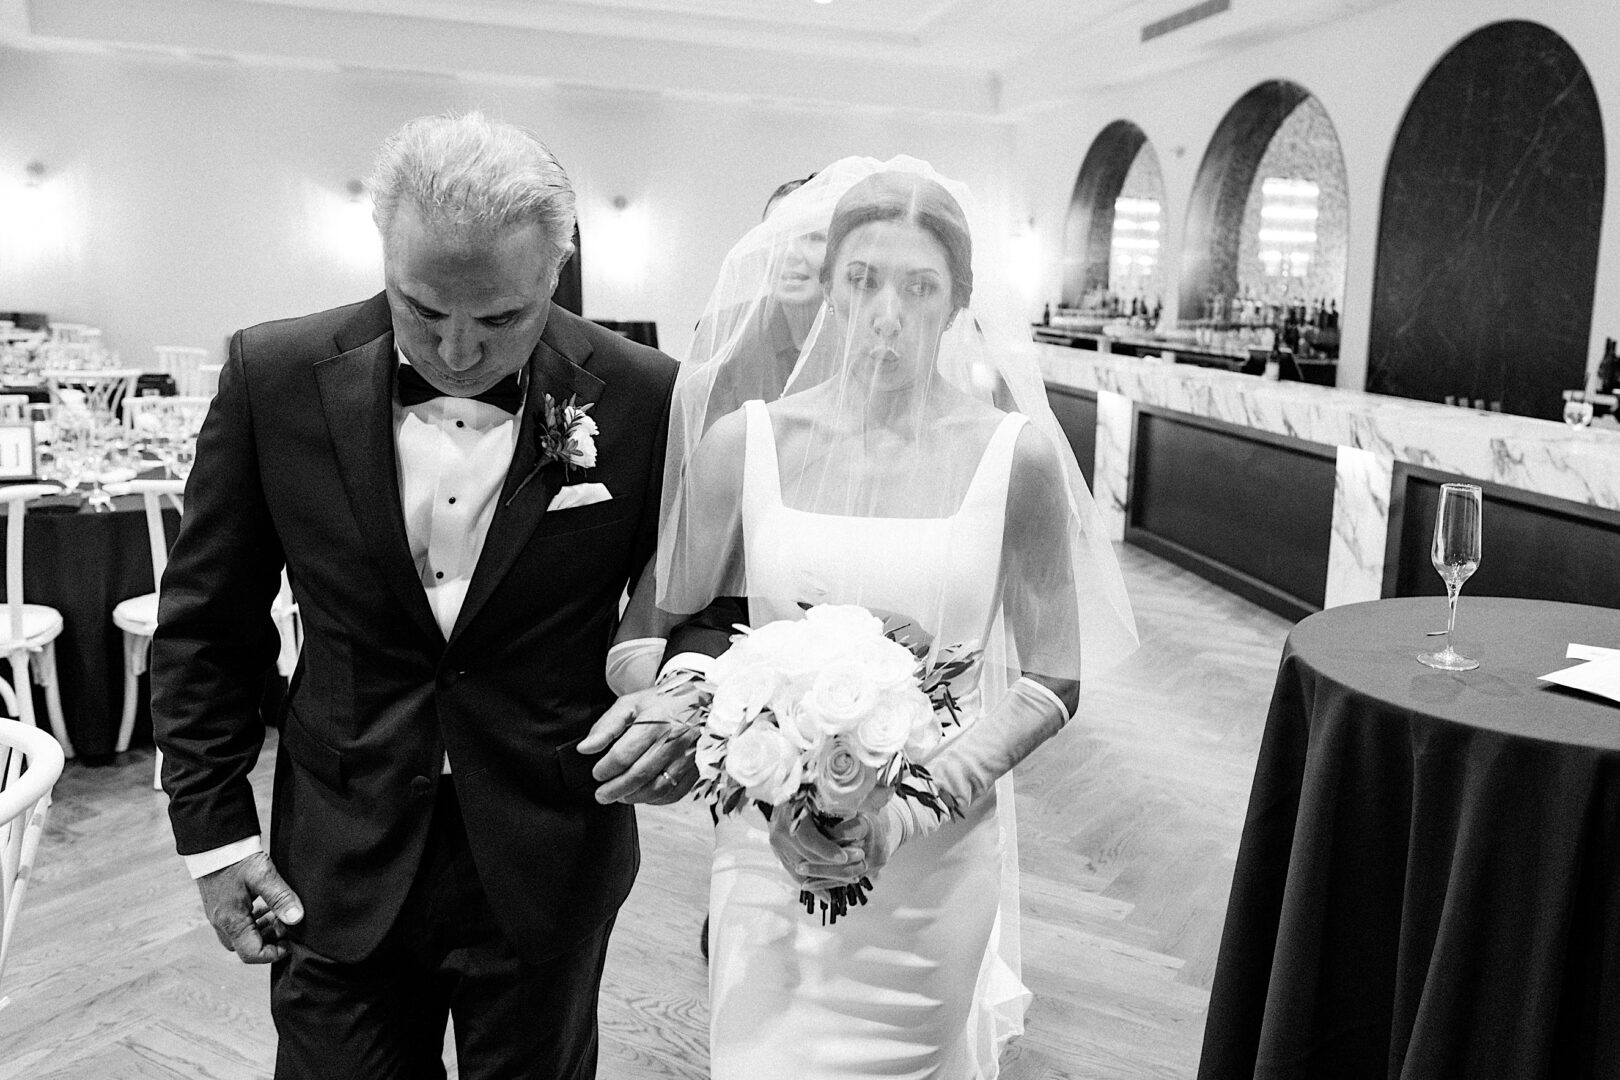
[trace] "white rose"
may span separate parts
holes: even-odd
[[[839,736],[823,741],[813,760],[814,802],[823,813],[839,817],[848,817],[863,809],[877,787],[879,772],[862,761],[847,737]]]
[[[917,661],[915,655],[907,648],[890,639],[885,638],[865,648],[861,661],[874,685],[887,690],[917,686]]]
[[[818,717],[823,731],[831,734],[849,731],[869,715],[878,703],[879,693],[864,665],[844,661],[823,668],[816,676],[802,703],[803,708]]]
[[[755,663],[734,668],[724,679],[718,681],[705,725],[706,729],[724,737],[733,736],[768,704],[780,685],[780,678],[765,665]]]
[[[597,454],[595,436],[600,433],[597,423],[588,413],[576,407],[571,406],[564,409],[563,420],[565,425],[563,454],[572,464],[587,469],[595,466]]]
[[[824,628],[841,638],[882,637],[883,623],[867,609],[858,605],[843,605],[823,604],[807,609],[804,621],[820,629]]]
[[[750,664],[763,664],[779,672],[787,673],[792,670],[793,662],[799,651],[795,630],[798,620],[790,621],[781,620],[756,627],[739,636],[735,643],[721,659],[730,658],[731,662],[739,665]],[[722,677],[723,667],[717,667],[714,674],[717,679]]]
[[[726,771],[734,781],[745,788],[750,798],[775,806],[782,804],[796,791],[802,780],[802,768],[797,751],[785,736],[770,723],[756,721],[730,740],[726,762]]]
[[[772,711],[783,734],[801,751],[810,751],[816,748],[824,736],[818,715],[805,708],[800,700],[779,700],[772,703]]]
[[[734,638],[729,648],[716,657],[710,669],[709,680],[717,685],[734,676],[736,672],[754,662],[747,644],[751,635],[742,632]]]
[[[912,734],[919,693],[908,694],[890,693],[881,699],[876,709],[854,728],[854,748],[864,763],[874,768],[880,768],[905,747]],[[926,700],[922,707],[927,709]]]
[[[812,680],[822,669],[858,654],[859,642],[835,627],[806,620],[796,620],[793,624],[795,631],[791,639],[792,652],[782,658],[783,670],[794,677]]]

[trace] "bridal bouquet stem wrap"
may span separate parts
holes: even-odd
[[[922,762],[942,740],[945,725],[957,722],[953,681],[970,669],[978,654],[958,645],[926,664],[927,642],[902,643],[900,629],[885,630],[884,622],[862,606],[824,605],[807,609],[804,617],[743,630],[713,667],[692,721],[702,727],[694,754],[700,778],[693,791],[716,815],[737,813],[752,802],[765,814],[812,815],[823,832],[861,812],[876,812],[891,798],[909,798],[943,818],[950,813]],[[872,882],[864,877],[859,882],[800,893],[807,910],[832,922],[865,899]]]

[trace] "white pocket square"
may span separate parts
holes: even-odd
[[[591,505],[611,500],[612,496],[607,487],[600,483],[582,483],[562,487],[548,504],[548,511],[555,511]]]

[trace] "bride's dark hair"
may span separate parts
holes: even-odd
[[[820,273],[823,288],[830,291],[832,270],[841,244],[857,227],[877,221],[904,221],[918,225],[939,241],[945,251],[951,272],[953,309],[967,307],[973,290],[972,247],[970,232],[963,209],[944,187],[930,179],[913,173],[892,171],[873,174],[855,183],[836,203],[827,233],[827,247]]]

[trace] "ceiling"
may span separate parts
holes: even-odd
[[[0,41],[29,48],[134,50],[201,62],[264,63],[842,107],[1009,118],[1106,85],[1116,85],[1228,53],[1397,0],[1232,0],[1226,9],[1144,43],[1143,27],[1200,5],[1194,0],[706,0],[117,0],[0,0]]]

